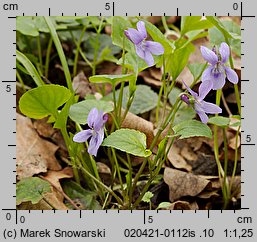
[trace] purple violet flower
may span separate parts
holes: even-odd
[[[154,59],[152,55],[152,54],[157,55],[161,55],[164,53],[164,49],[162,45],[160,43],[152,41],[146,41],[147,36],[147,32],[145,27],[145,23],[143,21],[139,21],[137,24],[137,30],[132,28],[127,28],[129,29],[124,31],[124,32],[126,36],[135,46],[137,55],[141,58],[145,60],[148,65],[149,66],[155,65],[154,64]]]
[[[195,92],[183,82],[186,87],[188,91],[192,96],[187,95],[189,94],[182,94],[180,97],[182,101],[183,101],[192,107],[196,112],[199,116],[202,122],[206,124],[208,121],[208,117],[205,113],[212,114],[221,113],[222,109],[218,106],[214,104],[203,100],[212,88],[213,87],[212,82],[207,80],[207,81],[201,83],[200,87],[199,88],[199,95]]]
[[[73,141],[80,143],[86,142],[90,137],[91,137],[88,148],[88,153],[92,155],[96,156],[99,148],[103,141],[104,137],[104,125],[107,121],[108,119],[108,115],[103,113],[103,111],[99,111],[95,108],[92,108],[88,115],[87,122],[90,129],[84,130],[79,132],[73,137]]]
[[[231,67],[225,66],[225,64],[228,60],[230,55],[230,49],[228,45],[224,42],[220,44],[219,53],[217,53],[216,48],[213,48],[213,50],[211,50],[203,46],[201,46],[201,52],[203,57],[206,61],[210,63],[210,66],[206,68],[202,75],[202,81],[205,82],[206,80],[210,80],[213,84],[212,90],[216,90],[221,89],[225,84],[225,76],[231,83],[235,84],[238,83],[238,77],[235,71],[230,68]]]

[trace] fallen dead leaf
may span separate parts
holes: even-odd
[[[62,188],[60,184],[60,179],[68,178],[72,178],[73,176],[73,171],[71,167],[66,167],[62,170],[58,171],[49,171],[43,176],[45,180],[49,181],[50,183],[51,184],[52,184],[60,190],[62,191]]]
[[[48,118],[44,118],[44,119],[35,120],[33,123],[33,125],[35,129],[40,136],[45,138],[50,139],[63,150],[67,151],[67,150],[64,139],[59,130],[53,128],[51,124],[47,123]]]
[[[169,168],[165,168],[164,175],[164,179],[165,183],[169,186],[169,198],[171,202],[173,202],[178,199],[185,196],[192,196],[192,197],[196,196],[202,192],[210,183],[209,181],[199,176],[194,175],[190,173],[181,171],[175,169]]]
[[[173,145],[169,152],[167,157],[168,159],[174,167],[180,169],[184,169],[188,171],[192,171],[192,166],[189,165],[180,153],[180,148],[177,147],[176,144],[173,144]],[[167,147],[169,146],[168,144]]]
[[[183,201],[177,201],[173,203],[168,207],[164,209],[167,210],[198,210],[199,208],[197,203],[195,202],[189,203],[191,202]]]
[[[132,113],[128,112],[128,113],[126,116],[126,117],[122,123],[121,127],[124,128],[128,128],[137,130],[144,133],[146,135],[147,139],[147,147],[149,147],[152,142],[154,137],[153,124],[150,122]],[[122,112],[122,116],[123,114],[125,112]]]
[[[23,178],[32,176],[48,170],[60,170],[61,166],[60,165],[55,157],[55,153],[59,147],[52,143],[43,139],[39,137],[38,133],[36,132],[30,119],[21,115],[17,113],[16,116],[16,124],[17,134],[16,138],[17,148],[16,160],[17,170],[17,177],[19,180]]]
[[[64,203],[63,204],[64,197],[63,193],[64,193],[60,183],[60,179],[68,178],[72,178],[73,176],[73,171],[71,167],[65,167],[63,170],[59,171],[48,171],[46,175],[43,176],[44,179],[48,181],[52,186],[52,192],[50,193],[46,193],[45,195],[45,199],[56,209],[62,210],[66,210],[68,209]]]
[[[77,94],[82,98],[86,98],[84,97],[89,94],[93,94],[94,93],[92,84],[90,83],[84,73],[84,72],[81,71],[78,75],[73,78],[72,86],[76,93]]]
[[[156,78],[152,76],[149,70],[145,70],[147,71],[140,72],[139,75],[139,76],[143,78],[145,83],[151,86],[151,87],[160,88],[162,84],[160,80],[161,79],[156,79]]]

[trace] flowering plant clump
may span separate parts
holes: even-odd
[[[236,165],[240,162],[240,135],[241,121],[240,74],[233,64],[240,62],[240,28],[234,19],[226,20],[216,17],[185,16],[172,18],[166,16],[153,18],[140,16],[134,17],[113,16],[109,17],[78,16],[74,17],[33,17],[17,16],[17,90],[22,94],[19,100],[19,110],[26,118],[17,113],[17,206],[21,209],[43,203],[51,209],[164,209],[175,209],[180,205],[187,209],[240,208],[240,193],[235,188],[240,176]],[[43,194],[54,190],[60,190],[61,197],[50,199]],[[55,174],[59,179],[66,178],[57,186],[52,184]],[[32,146],[27,140],[38,140]],[[201,194],[211,194],[210,198]]]
[[[208,121],[208,117],[205,113],[212,114],[217,114],[222,112],[222,109],[218,106],[212,103],[204,101],[203,99],[204,99],[211,89],[213,85],[211,82],[206,81],[202,83],[201,84],[199,88],[199,95],[195,92],[183,82],[191,96],[190,96],[186,94],[182,94],[181,97],[182,100],[189,105],[191,105],[196,112],[199,116],[202,122],[206,124]]]
[[[223,43],[222,42],[218,51],[214,48],[211,50],[203,46],[201,46],[201,52],[203,57],[210,65],[203,73],[202,77],[202,81],[209,81],[209,79],[212,83],[212,88],[215,90],[221,89],[225,84],[225,80],[226,76],[227,78],[230,82],[234,84],[238,83],[238,77],[235,71],[229,67],[224,65],[228,61],[230,54],[230,50],[228,45],[224,42]]]
[[[103,111],[99,111],[95,108],[93,108],[89,113],[88,115],[87,122],[90,129],[85,130],[81,131],[78,133],[73,137],[73,141],[81,143],[86,142],[91,137],[88,148],[88,153],[92,155],[96,156],[99,148],[103,141],[104,137],[104,124],[107,122],[108,118],[108,114],[104,114]]]
[[[128,28],[128,30],[124,30],[124,32],[126,36],[135,46],[137,55],[141,58],[145,60],[148,65],[149,66],[155,65],[154,64],[154,59],[152,54],[157,55],[161,55],[164,53],[164,49],[162,45],[160,43],[152,41],[148,41],[146,40],[147,36],[147,32],[145,27],[145,23],[143,21],[139,21],[137,24],[137,30],[132,28]]]

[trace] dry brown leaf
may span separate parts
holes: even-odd
[[[54,188],[52,186],[52,191],[53,192],[44,194],[45,201],[46,199],[48,203],[52,205],[54,209],[61,210],[69,210],[69,208],[63,203],[63,199],[64,199],[62,194]]]
[[[160,80],[161,79],[157,79],[151,75],[149,70],[145,70],[147,71],[140,72],[139,75],[140,76],[144,79],[145,83],[151,86],[156,88],[160,88],[162,84]]]
[[[239,134],[237,138],[236,135],[234,137],[230,138],[228,143],[230,148],[232,148],[234,150],[237,148],[239,148],[241,144],[241,139]]]
[[[72,86],[76,93],[77,95],[78,93],[80,97],[83,98],[87,95],[89,94],[93,94],[94,93],[92,85],[88,80],[86,76],[85,76],[83,72],[80,72],[78,75],[73,78]]]
[[[169,152],[167,157],[168,159],[174,167],[180,169],[184,169],[188,171],[192,171],[192,166],[189,165],[186,161],[181,155],[180,152],[180,148],[178,148],[174,143],[173,145]]]
[[[52,170],[60,170],[61,166],[60,165],[55,157],[55,153],[59,147],[52,143],[43,139],[39,137],[38,133],[34,130],[33,125],[30,119],[21,115],[17,113],[16,118],[17,122],[16,123],[17,134],[16,138],[17,148],[17,152],[16,156],[17,158],[16,162],[17,168],[17,178],[19,179],[32,176],[39,173],[47,171],[47,169]]]
[[[186,201],[177,201],[173,203],[165,210],[198,210],[199,208],[197,203],[195,202],[190,203]]]
[[[71,167],[66,167],[62,170],[58,171],[49,171],[43,176],[45,180],[49,181],[49,182],[55,186],[60,190],[62,191],[62,188],[60,184],[60,179],[68,178],[72,178],[73,176],[73,171]]]
[[[109,165],[108,167],[105,163],[99,162],[96,163],[98,172],[104,174],[111,174],[111,169],[110,171]]]
[[[198,195],[196,196],[203,199],[208,199],[212,197],[217,197],[221,196],[219,195],[217,190],[212,190],[214,191],[204,191],[202,192]]]
[[[33,125],[39,135],[42,137],[50,139],[61,148],[64,150],[67,150],[64,139],[59,130],[53,128],[51,124],[47,123],[48,118],[44,118],[44,119],[35,120],[33,123]]]
[[[169,198],[171,202],[172,202],[182,197],[187,196],[192,196],[192,197],[196,196],[204,190],[210,183],[209,181],[205,179],[187,172],[183,172],[175,169],[169,168],[165,168],[164,175],[164,179],[165,183],[169,186]]]
[[[147,139],[147,147],[149,147],[152,142],[154,137],[153,124],[150,122],[132,113],[128,112],[125,119],[122,123],[121,127],[124,128],[128,128],[137,130],[144,133],[146,135]],[[123,111],[122,114],[123,116]]]
[[[68,196],[65,194],[64,193],[60,183],[60,179],[68,178],[72,178],[73,176],[73,171],[71,167],[67,167],[60,171],[48,171],[46,175],[41,177],[46,180],[51,184],[52,188],[52,192],[50,193],[46,193],[44,196],[49,203],[56,209],[62,210],[66,210],[68,209],[64,203],[63,204],[64,196]]]

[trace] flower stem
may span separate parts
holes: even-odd
[[[115,192],[113,192],[113,190],[108,187],[103,183],[94,177],[94,176],[81,166],[80,168],[91,178],[100,186],[103,188],[113,196],[122,207],[123,205],[123,203],[121,199],[117,196]]]
[[[40,39],[40,35],[38,35],[36,39],[37,39],[37,46],[38,50],[39,64],[39,68],[41,74],[42,72],[43,63],[42,58],[42,53]]]
[[[234,178],[236,173],[238,158],[238,141],[240,126],[239,126],[236,133],[236,137],[235,150],[235,154],[234,165],[233,169],[232,174],[230,185],[230,192],[234,181]]]
[[[87,28],[87,26],[84,26],[84,27],[81,32],[79,40],[76,44],[76,46],[77,46],[75,55],[74,60],[73,72],[73,76],[75,76],[77,73],[77,66],[80,49],[80,46],[82,42],[83,38],[84,35]],[[72,38],[75,39],[73,35],[72,34]]]
[[[47,80],[48,78],[48,74],[49,68],[50,58],[52,46],[53,40],[51,36],[50,36],[46,52],[45,67],[45,76]]]
[[[227,206],[228,202],[230,198],[230,194],[229,185],[227,181],[227,177],[228,161],[228,147],[226,133],[226,128],[223,128],[223,132],[224,146],[224,174],[223,185],[223,189],[225,194],[224,201],[224,210]]]

